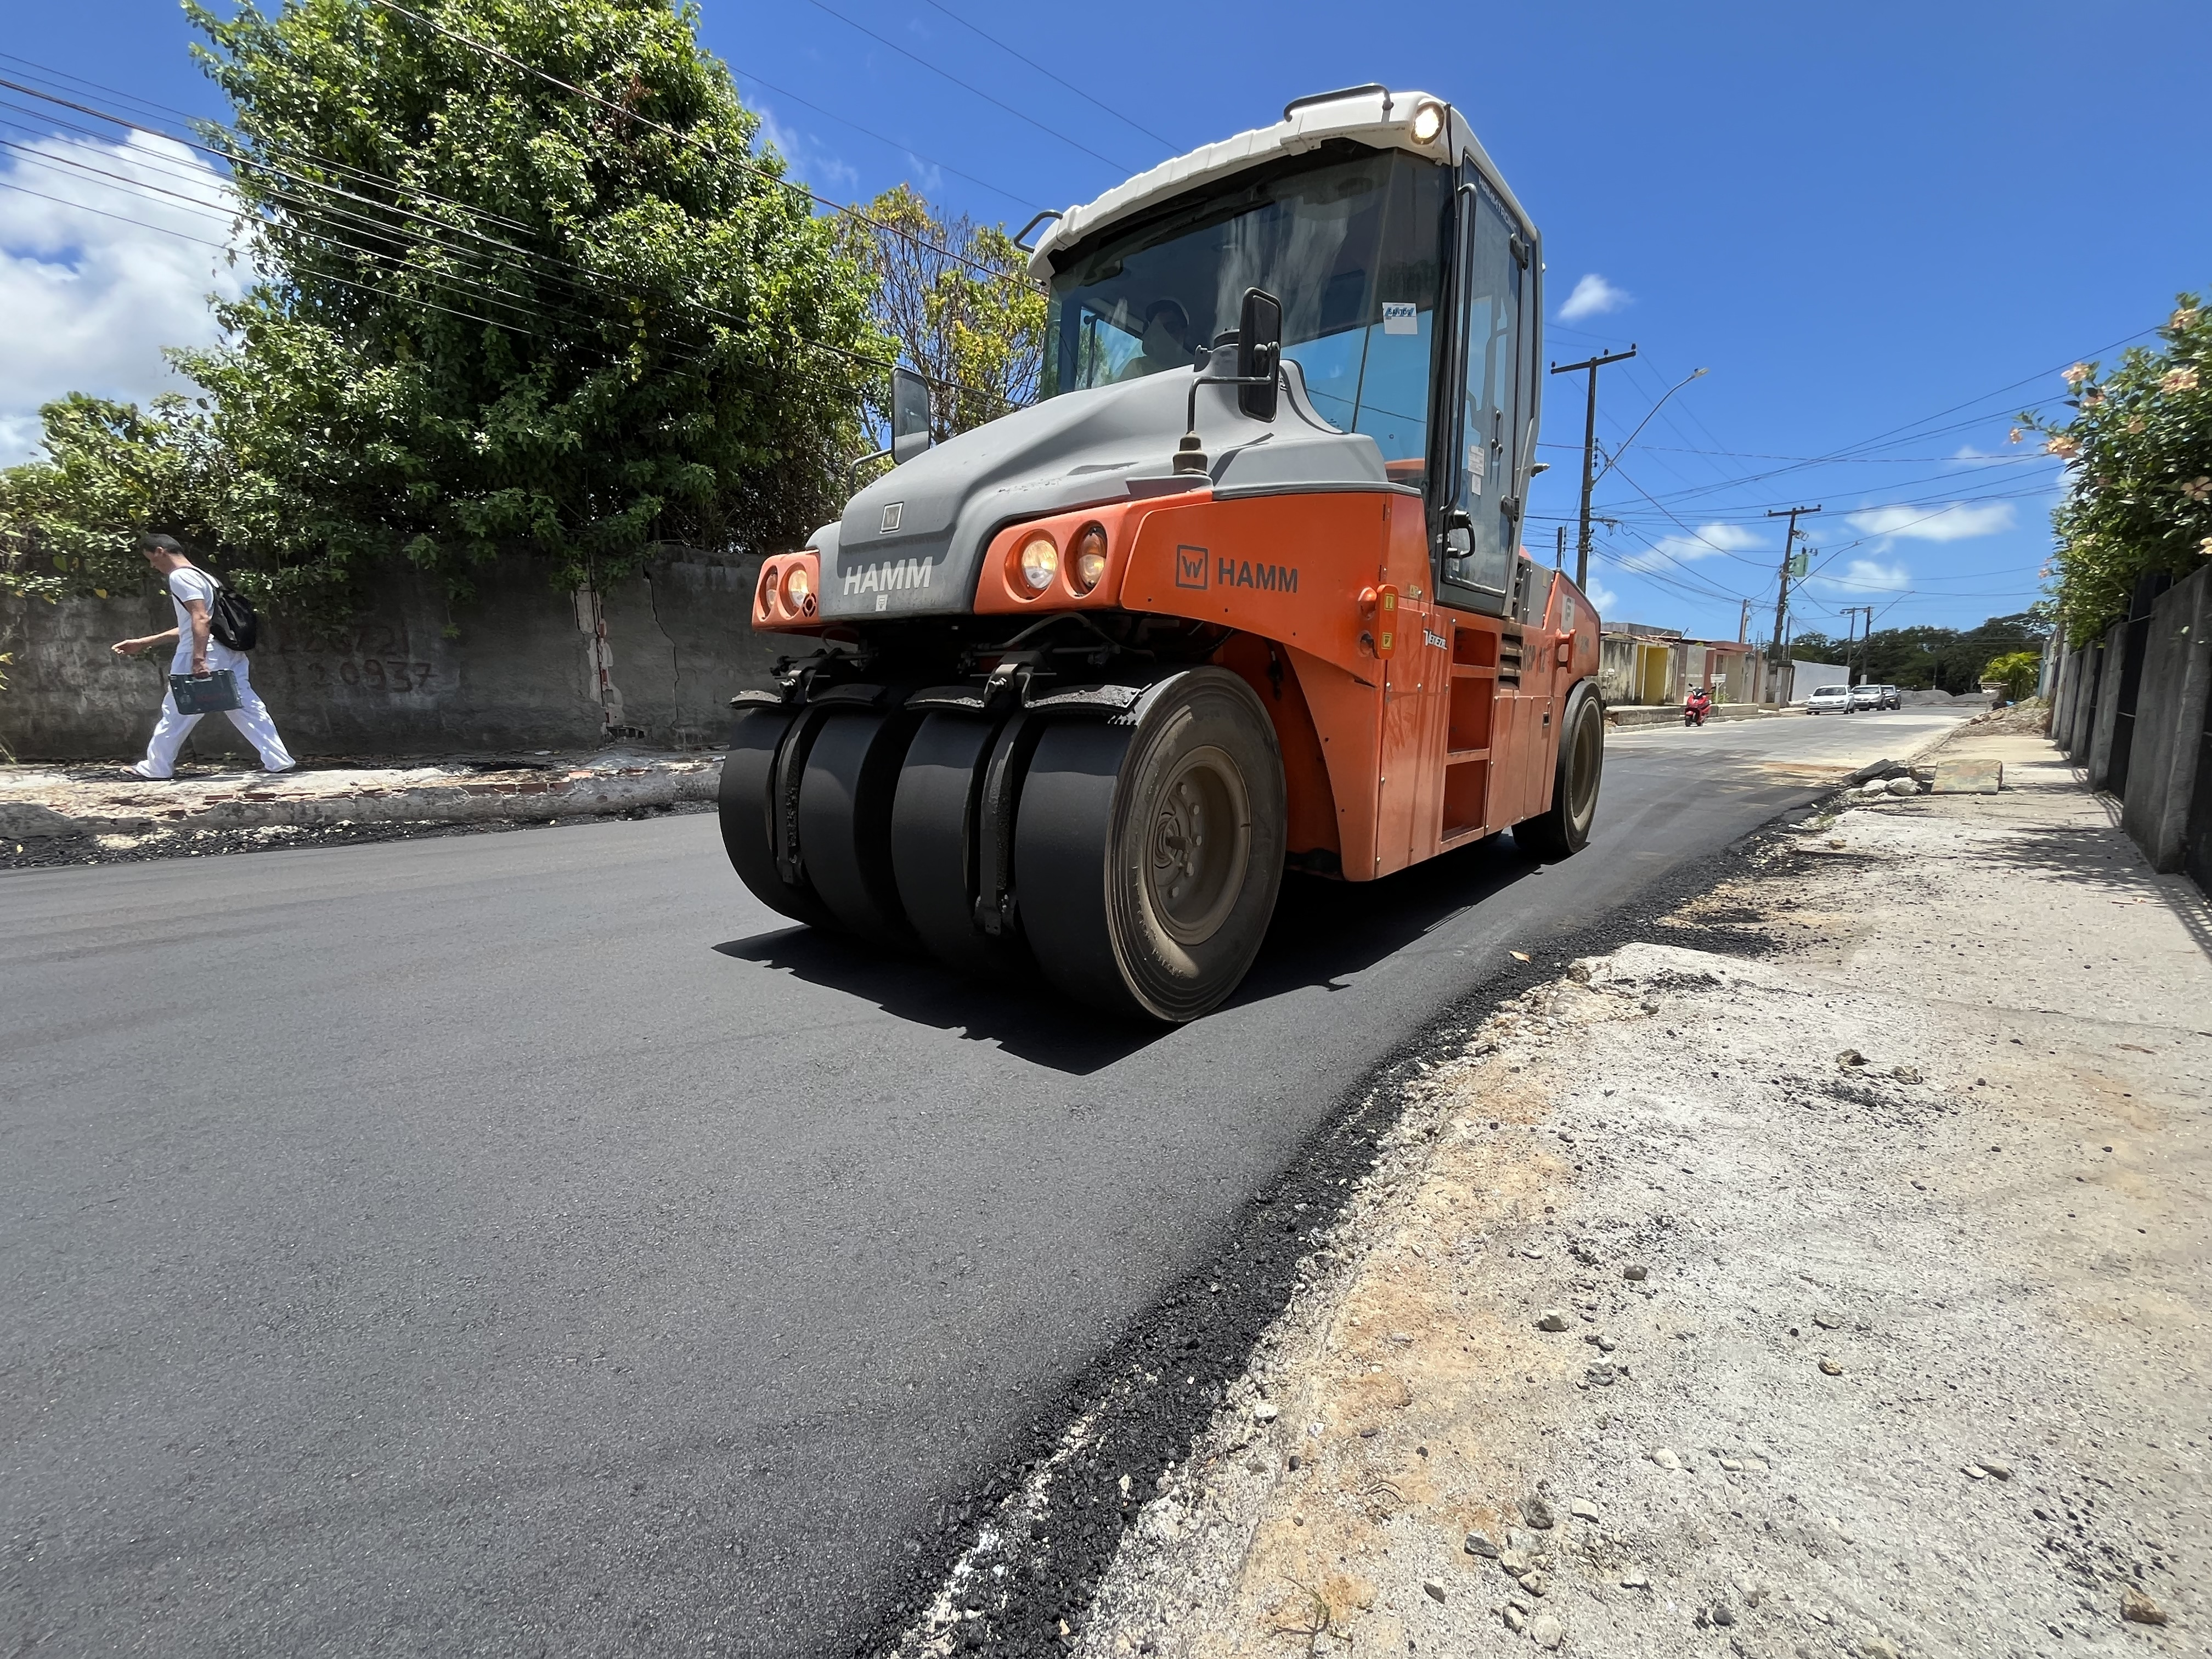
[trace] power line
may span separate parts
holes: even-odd
[[[1179,152],[1180,147],[1172,140],[1160,135],[1103,102],[1080,86],[1067,81],[936,0],[925,0],[932,8],[1076,95],[1146,136],[1167,147],[1171,154]]]
[[[397,301],[520,335],[532,331],[477,312],[460,310],[415,295],[395,295],[388,287],[378,287],[319,270],[313,278],[384,300]],[[72,209],[227,252],[237,252],[234,245],[216,243],[163,226],[33,190],[1,177],[0,186]],[[876,357],[824,341],[794,333],[788,343],[804,349],[824,352],[860,365],[884,370],[896,367],[896,360]],[[470,297],[511,301],[513,293],[475,279],[430,273],[428,278],[434,285]],[[920,378],[934,386],[990,399],[1007,408],[1024,406],[1006,394],[917,370]],[[372,261],[385,259],[398,267],[394,275],[417,275],[415,269],[395,258],[325,237],[321,239],[356,257]],[[696,369],[707,360],[702,356],[688,356],[668,342],[662,348],[676,366],[667,371],[685,378],[705,379],[704,374],[684,374],[685,365]],[[508,307],[532,315],[544,313],[593,324],[605,320],[559,307],[547,307],[540,301],[535,311],[511,303]],[[707,316],[738,323],[748,320],[714,307],[701,307]],[[297,233],[313,240],[315,234],[308,224],[295,222]],[[434,242],[430,244],[450,254],[458,251]],[[267,231],[266,222],[253,221],[258,229]]]
[[[941,78],[1002,110],[1028,125],[1127,174],[1135,171],[1126,164],[1089,148],[1058,130],[1029,116],[988,93],[954,76],[818,0],[806,0],[809,4],[933,73]],[[392,5],[394,0],[378,0],[379,3]]]
[[[626,119],[650,128],[680,143],[696,143],[715,154],[711,140],[703,141],[636,112],[398,4],[396,0],[373,0],[374,3],[405,17],[486,57],[591,101]],[[1040,286],[1015,273],[1004,271],[921,239],[911,232],[878,220],[853,206],[839,203],[757,162],[738,158],[732,164],[767,179],[783,188],[797,191],[830,210],[868,225],[884,234],[899,236],[916,246],[993,278],[1042,291]]]
[[[828,109],[749,71],[729,66],[733,77],[750,81],[784,98],[821,114],[850,130],[895,149],[913,160],[961,179],[1001,197],[1027,211],[1038,206],[1033,198],[1013,192],[921,153],[900,142],[858,125],[845,115]]]
[[[542,280],[563,281],[574,292],[589,291],[569,273],[580,273],[588,283],[597,284],[604,280],[599,274],[577,262],[518,246],[464,227],[449,225],[438,219],[394,204],[376,201],[319,181],[305,180],[310,190],[327,191],[352,201],[362,202],[380,210],[413,219],[435,230],[471,237],[489,247],[519,257],[528,263],[524,273]],[[453,257],[499,268],[502,262],[475,251],[453,247],[434,234],[419,234],[404,243],[390,227],[380,224],[366,216],[333,209],[311,198],[301,198],[297,192],[274,189],[265,181],[256,187],[264,193],[284,204],[293,216],[292,223],[297,232],[315,240],[312,222],[319,219],[326,224],[337,223],[356,234],[365,233],[395,245],[410,247],[428,246]],[[251,153],[242,157],[220,149],[182,140],[96,107],[76,102],[0,78],[0,86],[22,92],[42,101],[52,102],[122,128],[179,143],[229,162],[234,167],[243,161],[244,164],[276,178],[303,179],[301,175],[280,167],[271,167]],[[1024,406],[1021,401],[1000,392],[973,386],[943,377],[923,373],[921,377],[933,386],[989,399],[1008,409]],[[799,335],[795,342],[811,349],[826,351],[855,362],[886,368],[896,367],[896,362],[873,357],[824,342]],[[516,297],[513,293],[477,279],[457,276],[449,273],[433,279],[445,282],[448,287],[471,288],[483,296],[511,301]],[[325,234],[319,239],[360,258],[390,258]],[[974,264],[895,227],[884,227],[891,234],[902,236],[916,246],[934,250],[964,264]],[[449,307],[433,305],[430,308],[447,314],[506,328],[514,332],[525,332],[476,313],[455,311]],[[122,188],[139,194],[165,196],[176,194],[138,180],[122,180]],[[712,306],[701,307],[706,315],[743,326],[750,323],[750,319]],[[112,213],[100,213],[101,216],[137,225],[143,228],[162,231],[166,228]],[[385,187],[404,191],[409,187],[374,174],[359,175]],[[343,286],[372,294],[382,294],[386,291],[331,276]],[[60,198],[44,198],[41,192],[27,191],[65,206],[79,205]],[[204,126],[217,129],[234,137],[243,137],[233,130],[220,128],[217,124],[205,122]],[[272,228],[268,222],[254,220],[256,225],[265,235]],[[679,361],[698,363],[704,358],[680,356]],[[877,222],[854,212],[854,216],[872,224]],[[98,213],[101,210],[85,207],[82,210]],[[454,204],[469,211],[468,204]],[[532,302],[543,307],[542,298]],[[390,4],[392,0],[380,0],[380,3]],[[65,162],[68,158],[50,158]],[[85,172],[100,171],[86,167]],[[82,168],[82,163],[70,163]],[[204,244],[210,246],[228,245]],[[81,127],[76,131],[90,131]],[[557,314],[577,315],[573,313]]]
[[[1700,493],[1711,493],[1722,488],[1747,484],[1787,475],[1808,465],[1826,465],[1851,459],[1871,459],[1864,453],[1882,447],[1888,439],[1904,441],[1908,435],[1924,438],[1992,418],[1993,414],[1978,415],[1948,426],[1919,430],[1960,411],[2000,398],[2057,373],[2064,364],[2035,373],[1995,390],[1846,446],[1821,457],[1705,488]],[[2097,350],[2067,359],[2069,363],[2087,356],[2098,356],[2157,331],[2155,327],[2136,331]]]
[[[0,52],[0,60],[18,64],[51,80],[84,87],[144,109],[175,117],[189,129],[239,138],[234,128],[10,53]],[[264,145],[278,155],[303,159],[318,167],[363,181],[383,185],[393,182],[320,154],[280,145]],[[407,186],[419,197],[517,230],[528,230],[530,227],[485,208],[439,194],[419,185]],[[186,136],[98,112],[99,118],[173,142],[230,161],[232,152],[210,147]],[[19,86],[15,88],[42,100],[85,112],[88,108],[36,88]],[[257,165],[270,166],[264,156],[256,155]]]

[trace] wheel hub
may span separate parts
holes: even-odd
[[[1239,770],[1226,752],[1208,746],[1185,755],[1157,796],[1145,866],[1146,896],[1166,933],[1185,945],[1202,944],[1221,926],[1241,890],[1249,854],[1250,815],[1249,795]]]

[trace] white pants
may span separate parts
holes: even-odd
[[[240,707],[228,712],[228,718],[258,753],[264,768],[272,772],[289,769],[296,764],[280,738],[267,708],[250,685],[247,663],[242,656],[227,665],[233,674]],[[203,716],[179,713],[173,692],[164,696],[160,718],[143,761],[134,769],[150,778],[165,779],[173,775],[178,753],[185,738]]]

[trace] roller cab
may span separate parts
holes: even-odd
[[[1258,954],[1285,872],[1368,881],[1508,829],[1538,858],[1565,859],[1589,839],[1603,758],[1595,613],[1571,582],[1517,550],[1537,424],[1542,268],[1538,235],[1456,112],[1437,98],[1370,87],[1293,103],[1280,123],[1176,159],[1061,216],[1038,239],[1031,270],[1051,291],[1042,397],[994,422],[903,459],[797,551],[763,562],[754,625],[792,638],[774,683],[739,695],[720,804],[728,855],[752,892],[784,915],[985,974],[1009,975],[1099,1012],[1175,1022],[1198,1017],[1231,995]]]

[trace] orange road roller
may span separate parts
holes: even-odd
[[[1195,1019],[1232,994],[1261,950],[1285,872],[1370,881],[1509,829],[1530,854],[1558,860],[1587,842],[1604,758],[1596,614],[1572,582],[1518,550],[1538,422],[1543,260],[1538,234],[1455,108],[1437,97],[1369,86],[1294,101],[1280,121],[1172,160],[1053,220],[1036,240],[1030,269],[1050,294],[1038,401],[932,447],[926,384],[895,376],[893,465],[798,551],[763,562],[753,625],[793,637],[770,685],[740,693],[719,803],[727,854],[751,892],[783,916],[978,972],[1042,979],[1088,1008],[1168,1022]]]

